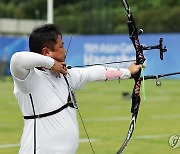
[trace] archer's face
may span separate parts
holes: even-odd
[[[54,51],[52,51],[52,50],[48,48],[48,55],[46,56],[49,56],[54,59],[60,62],[64,62],[65,60],[66,51],[64,47],[64,42],[63,42],[61,37],[58,37],[57,40],[56,44],[54,46]]]

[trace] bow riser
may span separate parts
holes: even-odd
[[[141,78],[140,77],[138,78],[133,79],[135,80],[134,88],[132,94],[132,102],[131,113],[135,114],[138,113],[139,108],[141,99],[140,96],[140,92],[141,82]]]

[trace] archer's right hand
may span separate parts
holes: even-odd
[[[66,75],[67,74],[67,70],[65,62],[60,62],[56,60],[53,61],[55,61],[53,66],[51,68],[52,71],[56,72],[57,76],[57,77],[61,77],[60,74]]]

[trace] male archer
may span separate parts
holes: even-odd
[[[82,88],[86,83],[100,80],[127,79],[139,71],[140,65],[131,64],[129,68],[119,68],[119,69],[100,66],[94,66],[83,68],[75,68],[67,69],[65,62],[66,52],[62,38],[61,32],[59,30],[54,24],[45,24],[33,30],[29,38],[29,47],[31,52],[18,52],[13,55],[11,59],[10,66],[11,73],[14,81],[14,93],[19,105],[21,111],[24,117],[24,126],[19,154],[75,154],[78,147],[79,131],[76,114],[77,105],[74,96],[74,90]]]

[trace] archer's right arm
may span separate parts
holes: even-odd
[[[34,69],[36,67],[43,67],[49,69],[53,66],[55,62],[53,58],[46,56],[35,53],[29,52],[16,52],[12,57],[10,63],[10,70],[12,75],[21,80],[24,80],[29,74],[31,69]]]

